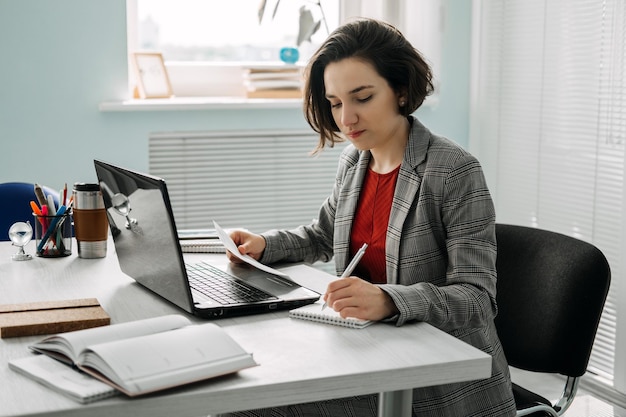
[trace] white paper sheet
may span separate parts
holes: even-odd
[[[236,245],[225,230],[220,227],[215,221],[213,221],[214,227],[218,234],[220,240],[226,249],[239,259],[261,270],[280,277],[289,278],[288,275],[268,266],[261,263],[256,260],[248,255],[242,255],[239,251]]]

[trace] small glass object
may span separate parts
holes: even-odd
[[[287,64],[294,64],[298,61],[299,57],[299,52],[297,48],[289,47],[284,47],[280,49],[280,59]]]
[[[11,256],[12,260],[18,261],[31,260],[32,256],[24,252],[24,246],[30,242],[32,238],[33,234],[33,229],[29,222],[16,222],[9,228],[8,235],[13,245],[19,248],[18,252]]]
[[[125,195],[121,193],[117,193],[112,196],[111,201],[112,206],[115,211],[122,216],[126,217],[126,221],[125,225],[126,229],[133,229],[138,223],[137,219],[131,218],[130,215],[131,207],[129,198]]]
[[[60,214],[46,216],[34,214],[35,222],[35,228],[34,233],[36,249],[36,256],[47,258],[61,257],[71,255],[72,236],[71,211],[66,211]]]

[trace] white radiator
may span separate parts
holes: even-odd
[[[339,154],[345,145],[341,144],[331,148],[325,148],[318,156],[311,156],[310,151],[317,145],[318,136],[312,131],[236,131],[232,132],[192,132],[152,133],[149,138],[149,172],[166,180],[178,229],[212,227],[212,220],[216,220],[222,227],[244,227],[256,233],[275,228],[290,228],[307,223],[317,217],[319,207],[332,190]]]

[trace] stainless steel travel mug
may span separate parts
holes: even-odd
[[[82,258],[101,258],[106,256],[107,248],[108,228],[108,222],[102,194],[99,184],[93,183],[74,183],[73,198],[74,204],[73,209],[74,229],[78,247],[78,255]]]

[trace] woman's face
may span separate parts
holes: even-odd
[[[330,104],[333,117],[336,124],[344,135],[360,150],[371,150],[391,144],[402,133],[407,122],[406,118],[399,113],[399,102],[401,98],[389,85],[386,79],[380,76],[373,66],[368,62],[355,58],[347,58],[327,64],[324,74],[324,81],[326,92],[326,97]]]

